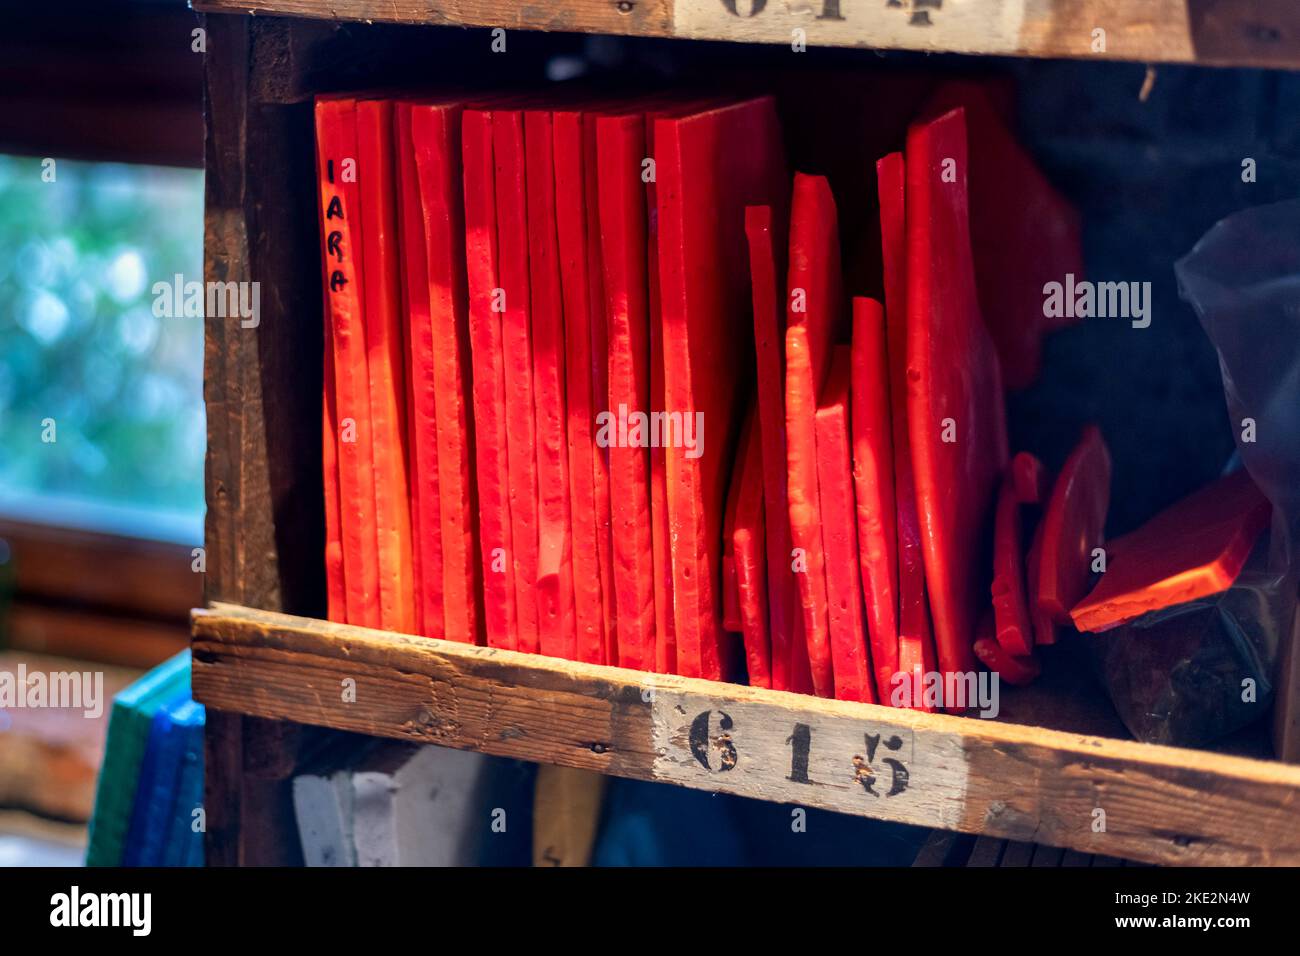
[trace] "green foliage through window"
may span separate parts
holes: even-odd
[[[66,496],[196,517],[202,513],[205,422],[202,401],[202,319],[191,317],[157,317],[152,307],[154,283],[202,280],[202,171],[58,160],[53,168],[41,159],[0,155],[0,494]]]

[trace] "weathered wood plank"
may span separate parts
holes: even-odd
[[[270,72],[291,68],[273,55],[284,46],[288,28],[284,22],[209,15],[204,21],[209,51],[205,59],[206,150],[205,279],[210,282],[256,283],[260,310],[253,320],[209,315],[205,321],[205,400],[208,424],[206,525],[207,597],[308,614],[324,610],[324,561],[301,560],[302,555],[323,554],[323,500],[320,489],[320,428],[303,428],[303,422],[318,422],[323,363],[319,261],[315,256],[314,166],[310,103],[265,103],[256,96]]]
[[[256,283],[260,308],[253,321],[208,315],[205,322],[205,397],[208,425],[205,541],[207,598],[242,601],[264,607],[315,613],[323,611],[323,560],[303,560],[303,554],[323,554],[323,502],[320,490],[320,429],[300,428],[301,422],[318,422],[323,355],[318,262],[315,258],[314,168],[310,104],[269,102],[263,94],[275,76],[295,73],[283,56],[289,29],[284,22],[206,15],[205,100],[206,128],[205,281]],[[206,855],[210,865],[289,864],[302,861],[293,819],[289,782],[300,737],[295,728],[242,716],[236,709],[209,711],[205,731]]]
[[[1006,846],[1006,841],[997,839],[983,834],[977,840],[965,865],[974,868],[980,868],[997,867]]]
[[[950,866],[963,866],[969,857],[975,842],[980,838],[945,830],[932,830],[919,850],[911,866],[924,868]]]
[[[241,864],[241,795],[243,760],[242,746],[244,717],[209,707],[205,715],[204,736],[204,837],[205,865],[212,867],[235,866]]]
[[[1300,864],[1300,769],[1279,763],[1150,745],[986,720],[912,712],[670,676],[656,675],[400,635],[224,605],[194,613],[194,691],[199,700],[223,710],[488,753],[897,821],[1161,863]]]
[[[998,865],[1004,867],[1022,867],[1029,866],[1034,857],[1035,849],[1033,844],[1017,841],[1008,841]]]
[[[249,12],[334,20],[461,26],[498,26],[509,29],[660,36],[672,36],[673,0],[551,0],[545,3],[520,3],[507,0],[344,0],[326,3],[321,0],[195,0],[194,9],[212,12]]]
[[[1300,6],[1289,0],[555,0],[547,4],[479,0],[225,0],[193,0],[196,10],[268,13],[323,19],[494,27],[790,44],[793,30],[803,30],[807,44],[1042,57],[1093,57],[1134,61],[1289,67],[1300,65]]]

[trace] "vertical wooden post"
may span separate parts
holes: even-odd
[[[205,398],[208,422],[206,548],[206,599],[319,616],[324,610],[323,529],[319,430],[303,424],[319,422],[322,367],[319,276],[314,261],[314,169],[310,102],[268,102],[262,90],[282,88],[292,21],[210,14],[202,19],[206,31],[205,86],[206,157],[205,280],[257,283],[258,312],[252,320],[208,315],[205,325]],[[302,734],[299,726],[209,710],[206,734],[207,861],[212,865],[301,863],[289,791]]]

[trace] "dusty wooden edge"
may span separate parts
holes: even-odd
[[[1300,864],[1300,767],[961,717],[920,713],[566,661],[402,635],[220,604],[193,614],[194,694],[204,703],[225,711],[459,748],[792,804],[792,816],[809,806],[917,825],[931,826],[1160,863],[1241,864]]]
[[[472,27],[497,27],[526,30],[652,36],[672,36],[673,0],[551,0],[545,3],[519,3],[508,0],[346,0],[326,2],[322,0],[191,0],[192,9],[204,12],[278,15],[327,20]]]
[[[892,5],[825,0],[800,3],[780,0],[553,0],[546,4],[485,0],[192,0],[193,8],[206,12],[271,14],[329,20],[466,26],[769,43],[797,46],[800,39],[808,45],[1061,58],[1091,58],[1148,62],[1287,67],[1300,66],[1300,7],[1287,0],[952,0],[945,6],[908,0]]]
[[[752,703],[783,711],[882,721],[891,726],[920,732],[957,733],[969,738],[1010,743],[1043,745],[1084,758],[1095,757],[1100,749],[1110,756],[1153,765],[1186,768],[1190,754],[1209,753],[1028,726],[858,703],[617,667],[580,663],[556,658],[402,634],[216,602],[208,609],[194,609],[192,619],[196,650],[205,639],[223,645],[237,658],[244,648],[253,657],[257,649],[276,648],[357,665],[398,664],[419,674],[418,662],[453,666],[465,673],[512,676],[524,669],[529,689],[612,686],[630,690],[648,706],[649,692],[675,691],[703,698]],[[1300,767],[1244,757],[1212,754],[1221,772],[1300,788]]]

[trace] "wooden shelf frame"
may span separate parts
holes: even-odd
[[[193,616],[194,690],[209,708],[206,735],[207,858],[210,864],[300,863],[289,781],[302,760],[330,733],[351,731],[440,744],[879,818],[1159,863],[1300,863],[1300,769],[1269,761],[1131,743],[1113,718],[1061,722],[1051,710],[1003,708],[1008,722],[923,714],[579,664],[328,624],[311,618],[325,607],[319,434],[322,355],[311,95],[343,84],[406,80],[381,71],[436,60],[455,76],[463,38],[457,31],[341,30],[318,18],[327,4],[282,0],[263,4],[202,0],[200,10],[300,12],[304,18],[207,14],[205,279],[262,282],[260,323],[255,329],[213,316],[206,321],[205,386],[208,422],[206,609]],[[616,28],[603,2],[560,2],[546,24],[535,20],[538,5],[491,7],[509,25],[654,34],[650,26]],[[401,0],[381,5],[339,0],[327,9],[339,15],[432,22],[434,5]],[[464,1],[435,8],[491,24],[488,4]],[[356,679],[357,703],[344,704],[342,680]],[[891,759],[907,770],[907,787],[888,796],[898,779]],[[806,769],[793,759],[803,737],[809,742]],[[693,751],[690,727],[706,714]],[[1062,55],[1058,47],[1038,46],[1040,55]]]
[[[1143,744],[1004,722],[910,711],[581,663],[385,632],[221,604],[193,615],[193,684],[196,697],[211,707],[252,716],[467,750],[917,825],[931,826],[1156,863],[1257,865],[1300,864],[1300,768],[1269,761]]]
[[[792,44],[794,30],[802,29],[809,45],[1054,58],[1094,58],[1159,63],[1193,63],[1224,66],[1300,67],[1300,7],[1288,0],[816,0],[802,4],[781,0],[551,0],[545,4],[512,0],[192,0],[194,9],[210,12],[267,14],[346,21],[465,26],[766,43]]]

